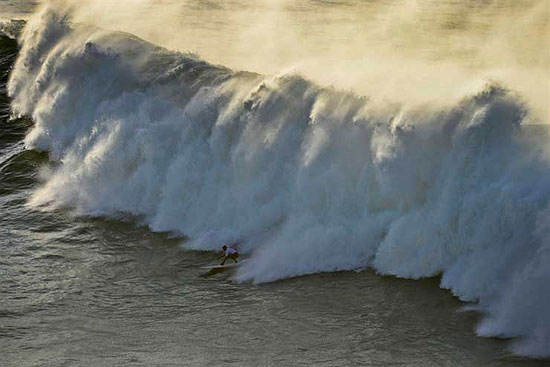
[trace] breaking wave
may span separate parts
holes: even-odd
[[[550,181],[548,137],[531,126],[529,110],[515,93],[493,82],[450,108],[428,106],[409,109],[390,104],[384,107],[371,105],[368,98],[316,85],[299,75],[285,74],[268,77],[209,64],[192,54],[169,51],[124,33],[115,33],[71,22],[67,16],[46,7],[29,21],[20,37],[21,49],[8,86],[14,114],[32,116],[35,124],[24,140],[28,149],[47,151],[58,164],[44,171],[44,184],[32,196],[29,204],[42,207],[69,207],[84,215],[110,216],[126,213],[142,217],[153,231],[167,231],[191,238],[183,245],[190,249],[212,250],[227,242],[237,242],[250,259],[235,276],[241,281],[266,282],[304,274],[371,267],[380,273],[409,278],[442,275],[441,285],[463,300],[477,303],[486,316],[477,331],[482,336],[515,337],[514,350],[518,354],[550,357]]]

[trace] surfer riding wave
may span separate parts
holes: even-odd
[[[222,248],[222,255],[218,258],[223,258],[223,261],[219,264],[223,266],[228,258],[232,259],[236,264],[238,262],[237,259],[239,257],[239,253],[238,252],[235,248],[226,246],[224,245]]]

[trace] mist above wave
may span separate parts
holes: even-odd
[[[169,51],[125,33],[115,33],[71,22],[67,14],[48,6],[30,20],[21,36],[22,48],[8,87],[14,113],[30,115],[36,123],[25,139],[28,148],[48,151],[60,165],[44,173],[44,184],[34,194],[29,204],[42,207],[71,207],[79,214],[108,216],[123,212],[142,216],[151,229],[189,235],[187,249],[212,250],[227,242],[240,241],[241,250],[251,257],[237,274],[238,281],[264,282],[309,273],[374,267],[379,273],[414,278],[442,274],[442,285],[465,301],[477,301],[487,316],[477,331],[484,336],[516,337],[515,352],[533,356],[547,356],[550,345],[549,190],[548,150],[544,136],[527,132],[529,113],[519,96],[503,87],[490,83],[450,108],[426,107],[405,110],[400,104],[372,105],[366,97],[319,86],[294,73],[268,77],[209,64],[192,54]]]
[[[452,109],[464,95],[476,93],[487,80],[496,80],[521,93],[531,112],[548,121],[548,98],[549,21],[548,2],[544,0],[457,1],[453,0],[369,0],[324,1],[266,0],[162,0],[55,0],[58,6],[71,7],[71,18],[80,23],[93,24],[105,29],[129,32],[155,44],[178,50],[193,50],[212,63],[220,63],[236,70],[246,70],[266,74],[276,74],[284,70],[293,70],[322,85],[330,85],[368,96],[371,104],[392,101],[404,106],[416,106],[436,101]]]

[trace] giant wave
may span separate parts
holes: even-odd
[[[268,77],[212,65],[191,54],[169,51],[124,33],[115,33],[71,22],[68,15],[47,7],[29,21],[20,38],[22,47],[8,86],[14,114],[32,116],[35,123],[25,140],[27,148],[46,151],[57,165],[44,171],[44,183],[28,202],[37,207],[68,207],[83,215],[111,216],[126,213],[142,217],[153,231],[167,231],[191,238],[183,245],[189,249],[214,250],[224,243],[238,241],[251,258],[235,275],[239,281],[264,282],[316,272],[373,268],[380,273],[410,278],[442,275],[441,285],[463,300],[477,303],[486,316],[477,330],[481,336],[515,337],[514,352],[531,356],[550,356],[550,173],[545,136],[528,133],[529,110],[518,96],[498,84],[489,84],[450,108],[429,107],[406,109],[398,105],[374,106],[367,98],[313,84],[299,75],[285,74]]]

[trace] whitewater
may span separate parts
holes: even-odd
[[[28,21],[19,38],[21,48],[7,87],[14,116],[30,116],[35,123],[25,137],[25,149],[47,152],[51,163],[41,168],[42,185],[34,191],[27,205],[44,211],[67,207],[78,216],[121,217],[130,213],[154,231],[187,238],[181,245],[188,250],[218,250],[222,244],[239,242],[240,250],[250,258],[234,275],[238,282],[264,283],[307,274],[372,268],[379,274],[413,279],[441,276],[440,285],[485,314],[476,332],[483,337],[513,338],[513,353],[535,357],[550,357],[550,148],[547,135],[528,133],[532,123],[543,123],[520,93],[497,81],[490,81],[448,106],[373,103],[371,97],[318,84],[293,71],[270,75],[236,70],[207,62],[195,54],[166,49],[124,32],[116,32],[72,21],[70,10],[47,4]]]

